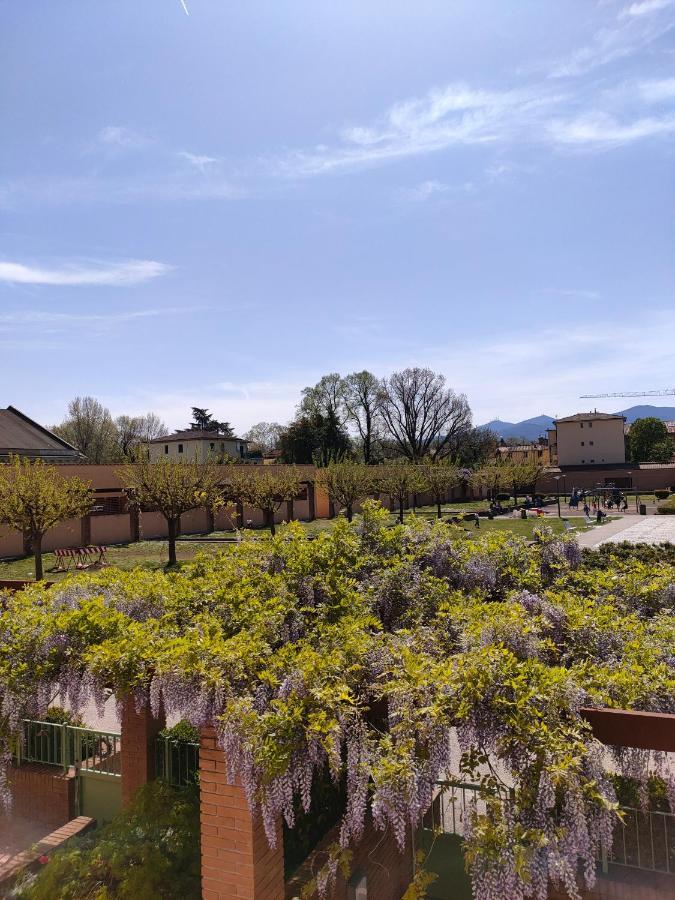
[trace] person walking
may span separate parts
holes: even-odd
[[[585,501],[583,509],[584,514],[586,518],[590,518],[590,511],[591,511],[587,501]]]

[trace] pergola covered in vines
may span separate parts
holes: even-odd
[[[292,828],[299,809],[309,809],[314,782],[328,776],[344,787],[345,800],[339,835],[320,883],[324,892],[345,850],[359,843],[368,816],[401,847],[431,805],[435,784],[450,768],[481,781],[486,811],[474,814],[465,846],[476,899],[546,897],[549,883],[562,884],[571,898],[578,896],[580,873],[588,886],[595,879],[595,859],[610,846],[616,817],[616,797],[606,752],[579,711],[585,706],[675,712],[675,566],[627,559],[610,569],[586,565],[576,544],[542,529],[533,547],[517,537],[494,533],[473,541],[452,525],[418,522],[390,528],[385,511],[369,501],[358,524],[343,522],[311,543],[293,523],[268,543],[243,543],[172,573],[106,571],[96,576],[73,578],[52,589],[36,586],[6,597],[0,619],[0,731],[6,755],[22,717],[39,718],[59,694],[76,709],[91,697],[101,705],[110,693],[201,725],[214,725],[233,776],[241,780],[251,808],[260,810],[271,845],[277,838],[280,815]],[[675,809],[675,788],[663,754],[634,750],[614,753],[613,766],[642,783],[655,771],[669,784],[671,808]],[[462,758],[451,759],[453,729]]]

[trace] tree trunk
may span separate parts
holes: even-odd
[[[272,536],[275,536],[276,532],[276,528],[274,518],[274,509],[266,509],[267,522]]]
[[[168,565],[172,566],[177,564],[176,545],[176,540],[178,529],[178,520],[175,518],[171,518],[167,520],[168,524],[168,546],[169,556]]]
[[[439,498],[437,501],[437,516],[439,519],[442,518],[442,512],[441,508],[442,508],[441,500]]]
[[[513,486],[514,502],[514,506],[517,506],[518,500],[517,489],[515,483]]]
[[[402,525],[404,521],[404,501],[402,496],[400,499],[399,497],[399,521]]]
[[[352,522],[353,516],[353,508],[351,504],[347,504],[346,509],[347,518],[348,522]]]
[[[34,554],[35,566],[35,579],[38,581],[43,580],[42,542],[42,534],[32,536],[32,546]]]

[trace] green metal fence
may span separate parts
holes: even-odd
[[[16,753],[17,763],[32,762],[59,767],[66,771],[73,765],[80,771],[120,777],[120,733],[105,732],[58,723],[29,720],[23,720],[22,739],[18,743]]]
[[[193,783],[197,780],[199,767],[199,744],[183,741],[178,741],[165,737],[159,737],[156,742],[156,770],[157,776],[165,780],[175,787],[181,787]]]

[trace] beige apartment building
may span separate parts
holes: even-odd
[[[624,429],[625,417],[619,415],[595,412],[581,413],[555,420],[555,428],[549,431],[549,442],[552,462],[560,466],[617,464],[626,463],[626,454]]]
[[[226,437],[222,433],[197,429],[188,429],[154,439],[150,442],[149,449],[151,463],[164,459],[197,461],[202,462],[209,460],[218,461],[227,457],[237,460],[244,459],[247,455],[247,441],[237,437]]]

